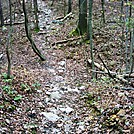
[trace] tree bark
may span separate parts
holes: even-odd
[[[79,0],[79,18],[78,27],[78,31],[80,34],[81,35],[85,33],[86,31],[87,33],[87,0]]]
[[[1,25],[0,26],[3,26],[4,24],[4,20],[2,7],[2,1],[0,0],[0,17]]]
[[[42,61],[45,61],[46,60],[42,54],[40,52],[36,46],[31,36],[31,34],[29,30],[28,29],[28,19],[25,6],[25,0],[23,0],[23,10],[25,18],[25,27],[26,35],[31,44],[33,51],[39,56]]]

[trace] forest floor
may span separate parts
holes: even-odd
[[[64,18],[64,10],[63,3],[57,2],[51,8],[50,4],[50,0],[43,2],[39,0],[39,9],[40,13],[39,17],[40,23],[40,31],[38,32],[32,31],[33,38],[37,46],[45,57],[46,61],[42,61],[35,55],[25,34],[24,25],[16,25],[12,37],[13,39],[12,44],[12,66],[11,73],[14,78],[6,79],[7,65],[7,61],[5,49],[7,34],[0,31],[1,42],[0,57],[0,71],[1,75],[0,84],[0,133],[13,134],[25,133],[30,134],[82,134],[110,134],[114,133],[121,134],[121,133],[130,134],[134,133],[134,90],[125,90],[113,88],[116,86],[120,87],[122,86],[119,81],[117,82],[112,79],[106,74],[97,74],[97,79],[91,79],[92,72],[90,66],[87,62],[87,60],[90,56],[90,46],[81,38],[70,35],[71,31],[75,29],[77,25],[78,13],[76,2],[75,0],[74,2],[72,15],[63,22],[57,21],[57,18]],[[100,52],[108,68],[112,71],[118,72],[124,65],[123,56],[125,55],[119,53],[121,41],[116,37],[121,34],[121,29],[118,25],[111,23],[102,28],[94,29],[95,62],[102,64],[96,55]],[[94,23],[94,27],[100,24],[101,19],[97,18],[99,8],[94,10],[94,16],[98,19]],[[115,13],[108,11],[107,17],[117,14],[117,9]],[[99,5],[96,3],[95,7]]]

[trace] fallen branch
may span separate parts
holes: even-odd
[[[70,13],[66,15],[63,19],[59,20],[63,22],[64,21],[73,14],[72,13],[71,11]]]
[[[130,87],[116,87],[118,86],[114,87],[115,89],[128,90],[134,90],[134,88]]]
[[[130,74],[124,74],[123,77],[126,78],[134,78],[134,73]]]
[[[51,45],[53,46],[59,44],[68,43],[66,42],[77,40],[81,38],[81,36],[80,36],[76,38],[70,38],[65,40],[61,40],[53,43]]]
[[[18,25],[26,23],[23,21],[21,22],[16,22],[12,23],[12,25]],[[8,26],[9,24],[10,26],[10,23],[5,23],[4,25]]]
[[[106,68],[98,63],[94,62],[95,67],[96,67],[102,71],[104,71],[104,73],[108,74],[108,72]],[[114,75],[116,75],[116,73],[109,70],[110,73]],[[92,62],[92,60],[90,59],[88,59],[88,63],[91,64]]]
[[[110,77],[114,79],[116,79],[122,81],[120,82],[124,84],[131,85],[133,88],[134,86],[132,82],[128,82],[125,78],[124,80],[124,75],[119,75],[115,72],[113,72],[107,69],[103,66],[98,63],[94,62],[95,67],[96,67],[102,71],[104,71],[104,73],[108,74]],[[92,60],[90,59],[88,59],[88,63],[91,64],[92,64]],[[109,74],[110,74],[111,75],[109,75]],[[113,77],[111,77],[111,76],[112,76]]]

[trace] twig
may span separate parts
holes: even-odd
[[[115,89],[128,90],[134,90],[134,88],[130,87],[116,87],[118,86],[114,87]]]
[[[115,77],[115,76],[111,74],[111,73],[102,59],[100,55],[98,55],[99,58],[103,64],[107,71],[109,76],[114,79]]]
[[[80,36],[76,38],[70,38],[65,40],[61,40],[53,43],[51,45],[53,46],[59,44],[68,43],[66,42],[77,40],[81,38],[81,36]]]
[[[12,25],[18,25],[26,23],[23,21],[21,22],[16,22],[12,23]],[[10,23],[5,23],[4,25],[8,26],[9,24],[10,26]]]
[[[72,12],[70,12],[70,13],[66,15],[63,19],[59,20],[63,22],[64,21],[70,16],[72,15]]]
[[[128,82],[125,78],[124,80],[124,75],[120,75],[115,72],[113,72],[109,70],[109,72],[108,74],[108,70],[103,66],[102,66],[99,64],[95,62],[94,63],[95,67],[99,68],[101,71],[105,71],[103,72],[107,74],[110,76],[113,75],[112,76],[111,78],[115,79],[120,80],[121,83],[125,84],[129,85],[128,84],[132,86],[133,88],[134,86],[132,82]],[[88,63],[91,64],[92,62],[92,60],[90,59],[88,59]],[[110,73],[110,75],[109,74]]]

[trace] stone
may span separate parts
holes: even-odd
[[[57,91],[53,92],[52,92],[50,96],[51,99],[60,99],[61,98],[61,94]]]
[[[46,119],[50,121],[55,122],[59,120],[61,118],[59,116],[50,112],[41,112],[40,114],[44,116],[45,116]]]

